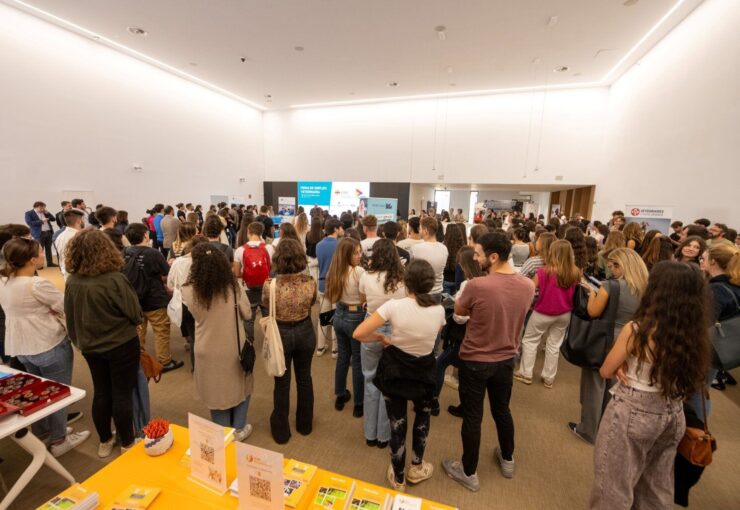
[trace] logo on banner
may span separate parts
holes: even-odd
[[[641,211],[640,210],[639,208],[632,208],[631,210],[631,214],[634,218],[635,217],[639,216]]]

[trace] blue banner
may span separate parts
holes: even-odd
[[[331,204],[331,198],[332,182],[303,181],[298,183],[298,191],[297,196],[299,205],[305,208],[310,208],[317,205],[327,210]]]

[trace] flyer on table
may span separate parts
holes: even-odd
[[[239,508],[243,510],[284,510],[284,494],[283,455],[279,453],[242,443],[236,443]]]
[[[189,412],[189,425],[191,460],[190,459],[191,477],[195,480],[206,485],[221,494],[225,493],[227,488],[225,447],[224,440],[224,427],[209,421]]]

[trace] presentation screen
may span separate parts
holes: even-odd
[[[315,205],[329,210],[330,214],[339,216],[344,211],[353,211],[357,210],[360,197],[365,197],[369,195],[369,182],[338,182],[302,181],[298,183],[297,197],[298,199],[298,205],[303,207],[308,211]]]

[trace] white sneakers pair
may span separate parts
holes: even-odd
[[[247,424],[243,429],[236,430],[234,434],[234,441],[241,442],[245,440],[250,436],[253,431],[253,427],[251,424]]]
[[[396,479],[392,464],[389,467],[387,473],[387,478],[391,488],[399,492],[405,492],[407,482],[411,484],[417,484],[432,477],[433,471],[433,467],[431,463],[422,460],[422,463],[418,465],[411,464],[403,482],[398,482]]]
[[[78,446],[90,437],[90,431],[73,432],[72,427],[68,427],[67,426],[65,440],[59,443],[50,445],[49,449],[51,454],[56,458],[61,456]]]
[[[117,437],[114,431],[113,435],[109,441],[100,443],[98,449],[98,458],[105,458],[111,455],[115,446],[117,442]],[[142,440],[142,438],[135,438],[134,442],[128,447],[121,446],[120,449],[121,455],[127,451]]]

